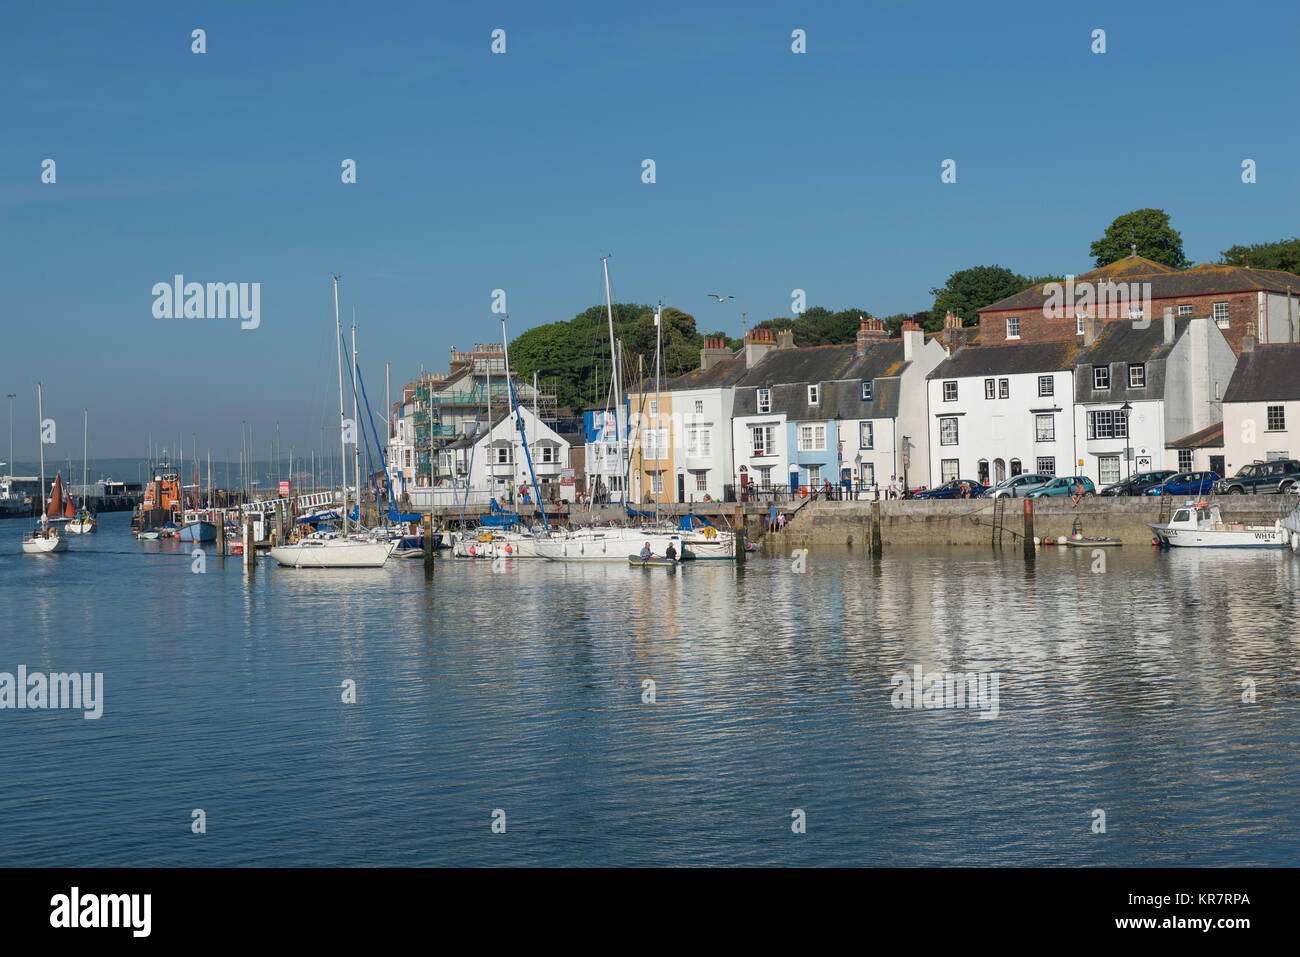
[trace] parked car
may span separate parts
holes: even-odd
[[[1184,496],[1197,496],[1209,493],[1220,478],[1216,472],[1185,472],[1175,474],[1159,485],[1148,488],[1143,494],[1151,496],[1165,495]]]
[[[1093,481],[1085,476],[1059,476],[1054,478],[1048,483],[1026,494],[1025,498],[1058,497],[1068,497],[1076,494],[1076,485],[1082,485],[1084,495],[1094,495],[1096,491]]]
[[[1044,474],[1022,474],[1007,479],[993,487],[988,488],[981,497],[988,498],[1011,497],[1025,497],[1027,493],[1050,482],[1055,476]]]
[[[1222,479],[1215,484],[1213,491],[1222,494],[1267,493],[1280,493],[1285,494],[1295,491],[1300,491],[1300,460],[1290,459],[1255,463],[1245,466],[1234,477]]]
[[[1142,495],[1150,487],[1162,484],[1165,480],[1177,474],[1175,470],[1169,469],[1138,473],[1120,482],[1103,487],[1097,494],[1104,496],[1121,496]]]
[[[913,497],[917,499],[950,499],[963,497],[961,486],[964,484],[968,486],[971,498],[979,497],[988,487],[975,480],[955,479],[947,483],[928,490],[917,491]]]

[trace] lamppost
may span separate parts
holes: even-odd
[[[903,465],[904,472],[903,477],[903,484],[905,493],[910,487],[908,476],[908,469],[910,462],[910,437],[906,435],[902,437]]]
[[[1131,477],[1132,473],[1130,450],[1130,437],[1128,425],[1129,419],[1133,408],[1129,402],[1125,401],[1121,407],[1119,413],[1124,423],[1125,439],[1125,461],[1128,468],[1126,478]]]

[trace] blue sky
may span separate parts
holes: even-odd
[[[1298,132],[1290,118],[1297,8],[1196,3],[982,4],[339,4],[287,5],[260,3],[25,4],[7,11],[0,52],[6,95],[0,107],[0,254],[3,282],[0,393],[16,392],[16,459],[36,457],[35,381],[45,380],[47,411],[80,446],[81,408],[90,407],[92,457],[142,454],[148,436],[196,436],[200,450],[238,450],[241,421],[254,423],[260,447],[280,423],[283,449],[318,447],[336,401],[330,272],[339,272],[345,322],[356,308],[361,359],[373,400],[382,397],[385,361],[397,387],[424,367],[445,371],[448,349],[500,338],[490,291],[505,288],[512,335],[602,301],[599,257],[609,252],[616,298],[682,307],[709,330],[791,313],[791,290],[806,289],[809,305],[862,306],[879,315],[929,308],[930,290],[956,269],[997,262],[1029,275],[1087,270],[1087,247],[1116,215],[1148,205],[1168,210],[1192,260],[1205,261],[1233,243],[1273,240],[1296,233]],[[242,331],[234,320],[155,320],[151,288],[178,273],[197,282],[261,282],[261,327]],[[1257,161],[1258,183],[1241,184],[1241,161]],[[957,160],[957,184],[940,183],[940,164]],[[506,30],[506,54],[490,53],[492,29]],[[1106,54],[1090,52],[1092,29],[1106,29]],[[791,53],[793,29],[807,31],[807,54]],[[207,53],[191,53],[192,29],[206,30]],[[342,184],[340,163],[356,160],[357,183]],[[57,183],[40,182],[44,158],[56,160]],[[642,159],[655,159],[657,183],[641,182]],[[714,290],[737,298],[720,307],[704,296]]]

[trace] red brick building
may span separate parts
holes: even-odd
[[[979,310],[979,342],[983,345],[999,345],[1017,341],[1028,343],[1084,338],[1085,317],[1098,317],[1105,323],[1143,318],[1159,322],[1168,307],[1176,317],[1212,317],[1235,353],[1240,355],[1248,324],[1253,323],[1259,342],[1300,342],[1300,276],[1281,271],[1209,264],[1179,270],[1133,255],[1076,277],[1065,290],[1061,284],[1041,284]],[[1133,294],[1121,300],[1112,293],[1115,289]],[[1090,290],[1105,290],[1110,294],[1091,294]]]

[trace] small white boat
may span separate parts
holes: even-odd
[[[97,517],[92,511],[82,508],[67,525],[66,530],[72,534],[97,534]]]
[[[25,554],[49,554],[67,551],[69,543],[68,538],[61,534],[57,527],[45,526],[35,530],[24,537],[22,541],[22,549]]]
[[[1175,510],[1169,522],[1162,524],[1150,524],[1161,547],[1280,548],[1289,544],[1290,532],[1279,520],[1270,525],[1247,525],[1239,522],[1229,523],[1223,521],[1219,505],[1189,502]]]
[[[306,536],[294,543],[272,547],[268,553],[280,566],[296,568],[382,568],[400,541],[388,541],[365,538],[344,537],[331,533]]]

